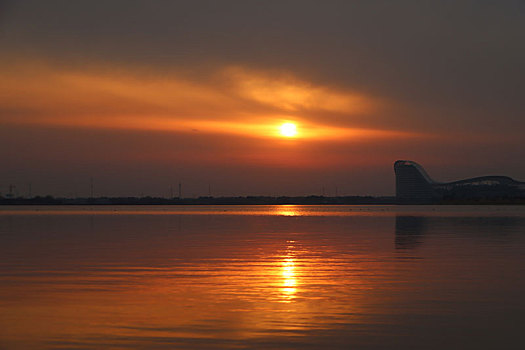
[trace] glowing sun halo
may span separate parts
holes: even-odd
[[[291,123],[285,123],[280,126],[280,132],[282,136],[289,137],[293,137],[297,135],[297,128],[295,124]]]

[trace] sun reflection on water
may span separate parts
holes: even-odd
[[[282,261],[281,269],[282,281],[282,286],[281,290],[284,300],[289,302],[295,298],[297,291],[297,283],[298,285],[296,270],[296,261],[294,251],[295,246],[294,245],[295,241],[287,241],[288,245],[287,248],[286,255]]]
[[[275,206],[275,213],[276,215],[285,216],[298,216],[302,215],[297,205],[278,205],[280,206]]]

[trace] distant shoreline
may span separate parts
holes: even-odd
[[[296,196],[292,197],[286,196],[273,197],[269,196],[212,197],[184,198],[138,197],[105,197],[83,198],[62,198],[49,196],[41,197],[29,198],[8,198],[0,197],[0,205],[400,205],[421,204],[446,205],[525,205],[525,198],[457,198],[428,202],[400,201],[392,196],[340,196],[336,197],[314,196]]]

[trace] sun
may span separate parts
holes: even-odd
[[[285,123],[280,126],[280,132],[282,136],[289,137],[295,137],[297,134],[297,128],[295,124],[293,123]]]

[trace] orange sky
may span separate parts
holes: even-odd
[[[507,14],[496,30],[484,21],[495,9],[478,8],[479,14],[458,7],[452,14],[437,6],[434,19],[423,23],[410,16],[403,6],[383,5],[385,12],[363,5],[341,4],[332,8],[305,4],[299,11],[288,3],[277,9],[268,4],[258,10],[235,0],[223,8],[210,2],[202,8],[185,2],[154,7],[127,3],[125,13],[117,0],[105,7],[95,8],[81,2],[64,6],[51,2],[44,7],[39,2],[5,5],[0,30],[0,137],[0,193],[6,193],[12,184],[20,194],[27,194],[31,182],[34,194],[86,195],[86,179],[95,178],[98,195],[166,195],[172,185],[183,182],[188,195],[207,195],[211,186],[214,195],[305,195],[322,193],[322,187],[341,194],[393,194],[392,163],[397,159],[412,159],[424,165],[435,178],[445,180],[500,173],[520,179],[525,178],[523,131],[522,83],[517,78],[525,49],[515,34],[522,23],[508,7],[499,9]],[[295,123],[297,135],[284,138],[279,129],[283,123]],[[454,39],[440,24],[446,19],[448,28],[454,28]],[[472,27],[485,29],[484,35],[470,32]],[[471,23],[465,27],[463,14],[468,14]],[[485,38],[481,45],[472,38]]]
[[[286,122],[295,123],[298,129],[297,139],[314,140],[414,137],[419,135],[413,132],[377,128],[377,115],[388,108],[388,104],[378,98],[361,93],[318,85],[302,80],[288,72],[258,71],[237,67],[226,67],[204,78],[192,79],[173,72],[160,76],[154,72],[141,72],[140,68],[103,66],[64,68],[38,62],[24,61],[14,64],[4,62],[0,76],[4,82],[0,89],[1,102],[5,109],[17,110],[17,119],[7,115],[2,116],[2,122],[8,124],[48,125],[87,128],[153,130],[180,132],[196,132],[224,135],[230,134],[253,138],[280,138],[279,126]],[[339,123],[322,120],[325,115],[345,116]]]

